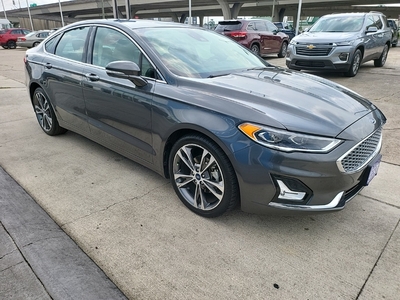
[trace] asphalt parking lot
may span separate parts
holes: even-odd
[[[8,50],[0,49],[0,165],[49,215],[97,265],[129,299],[400,299],[400,193],[396,190],[400,177],[400,47],[390,49],[388,60],[383,68],[375,68],[371,62],[363,65],[355,78],[347,78],[337,74],[322,74],[322,76],[352,89],[368,98],[384,112],[388,120],[384,128],[383,158],[377,177],[341,212],[304,216],[263,216],[247,214],[237,210],[215,219],[204,219],[190,212],[178,199],[168,181],[147,169],[74,133],[53,137],[45,135],[38,125],[24,85],[23,49]],[[267,61],[284,67],[286,61],[271,56]],[[36,274],[46,290],[46,280]],[[0,250],[0,276],[2,255]]]

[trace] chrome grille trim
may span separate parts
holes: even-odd
[[[298,43],[295,48],[296,50],[296,54],[306,56],[312,56],[310,57],[317,56],[328,56],[331,52],[333,48],[333,44],[310,44]]]
[[[354,173],[360,170],[368,164],[376,155],[380,151],[382,144],[382,128],[379,128],[374,132],[352,148],[337,160],[337,165],[340,171],[344,173]]]

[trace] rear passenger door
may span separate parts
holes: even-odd
[[[156,82],[155,78],[155,70],[149,60],[134,41],[122,31],[113,28],[99,26],[93,34],[93,41],[91,45],[93,54],[84,70],[85,77],[83,84],[83,89],[92,137],[98,142],[112,149],[119,150],[123,149],[129,157],[139,158],[147,162],[152,162],[154,152],[152,146],[151,123],[153,90]],[[112,61],[133,61],[141,68],[143,77],[148,81],[147,85],[140,87],[135,86],[130,80],[112,77],[107,74],[105,67]]]
[[[44,46],[49,55],[46,55],[42,63],[44,68],[43,77],[44,84],[46,85],[46,90],[60,119],[60,122],[68,123],[68,126],[73,127],[73,130],[79,133],[84,134],[89,132],[83,95],[82,87],[81,85],[83,78],[84,63],[86,55],[86,45],[90,26],[83,26],[74,28],[54,37],[46,42]]]

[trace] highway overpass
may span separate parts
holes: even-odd
[[[201,24],[204,17],[222,16],[226,19],[231,19],[240,16],[273,16],[274,20],[282,20],[284,16],[291,16],[296,21],[299,4],[299,0],[262,0],[258,1],[250,0],[136,0],[130,0],[130,5],[126,6],[126,0],[76,0],[61,3],[63,16],[61,20],[59,3],[31,7],[30,11],[35,29],[58,27],[62,26],[62,21],[66,24],[86,19],[103,18],[114,18],[115,14],[119,18],[126,18],[127,13],[136,18],[168,18],[177,22],[185,20],[189,15],[189,1],[191,4],[191,15],[200,19]],[[363,0],[353,1],[333,0],[329,1],[319,0],[302,0],[301,17],[312,16],[319,16],[334,12],[344,12],[378,10],[382,12],[389,18],[398,19],[400,14],[400,7],[381,6],[377,7],[367,7],[366,5],[376,4],[378,0]],[[8,18],[13,22],[19,22],[22,27],[31,28],[27,8],[6,11]],[[400,0],[379,0],[388,3],[399,3]],[[113,9],[113,1],[118,9]]]

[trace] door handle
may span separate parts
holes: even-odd
[[[97,81],[101,78],[97,75],[92,73],[88,73],[84,75],[86,76],[85,77],[89,79],[91,81]]]
[[[45,66],[46,69],[51,69],[52,68],[52,64],[50,63],[46,63]]]

